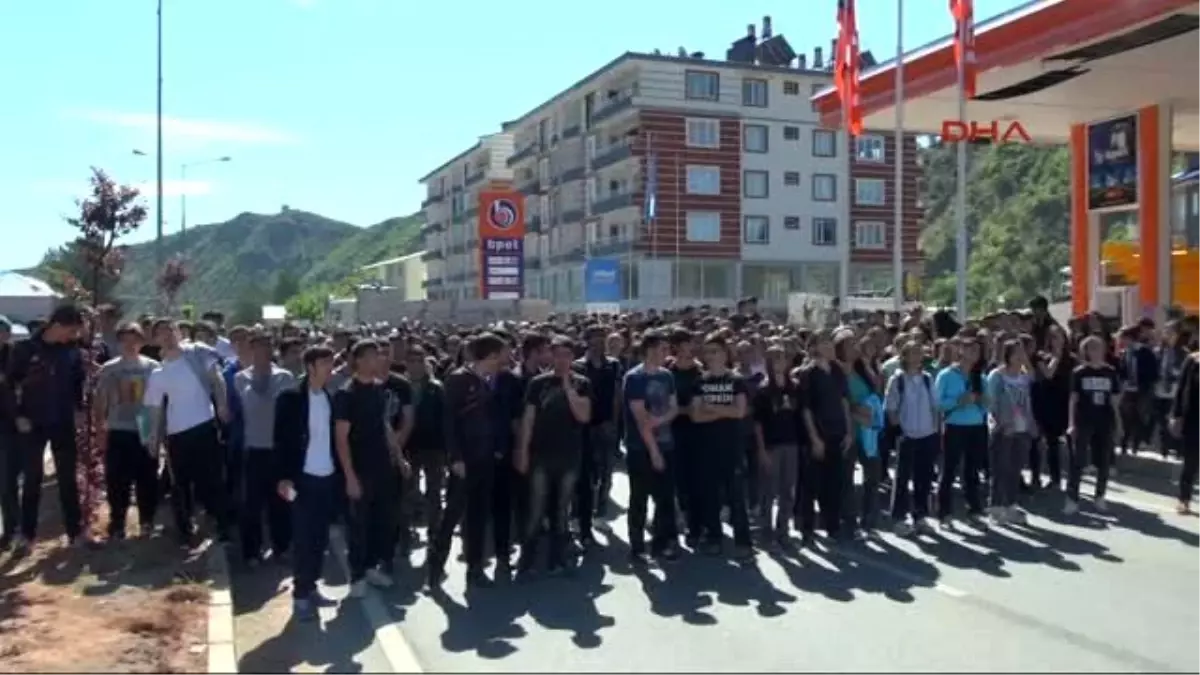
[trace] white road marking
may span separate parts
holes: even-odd
[[[347,597],[346,601],[359,603],[374,633],[376,643],[382,651],[390,667],[390,672],[419,674],[424,672],[422,667],[391,613],[383,604],[373,589],[369,589],[366,595],[361,600]],[[331,547],[348,580],[350,575],[345,543],[339,530],[332,530],[330,540]]]

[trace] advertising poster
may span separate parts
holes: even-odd
[[[1088,207],[1093,210],[1137,205],[1138,199],[1137,125],[1136,114],[1089,125],[1088,133],[1088,168],[1089,184]]]
[[[618,259],[604,258],[586,260],[584,272],[584,296],[587,311],[597,313],[619,313],[622,292],[620,276],[620,263]]]
[[[510,190],[485,190],[480,193],[478,232],[480,244],[480,295],[481,299],[516,300],[522,298],[524,289],[524,258],[523,253],[525,230],[523,194]]]

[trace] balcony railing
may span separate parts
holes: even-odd
[[[486,169],[479,169],[478,171],[469,175],[464,183],[468,186],[472,185],[481,181],[484,179],[486,173]]]
[[[583,220],[585,216],[583,208],[574,209],[563,211],[560,217],[560,222],[564,224],[579,222]]]
[[[595,257],[601,257],[627,253],[631,250],[632,242],[630,239],[608,239],[591,244],[589,252],[590,256]]]
[[[542,190],[542,186],[540,177],[535,176],[520,183],[519,183],[517,187],[519,191],[526,195],[532,195],[540,193]]]
[[[618,141],[617,143],[609,145],[602,149],[597,150],[592,162],[592,170],[599,170],[615,164],[628,158],[632,155],[632,148],[630,143],[626,141]]]
[[[580,135],[582,126],[580,122],[575,124],[564,129],[562,133],[562,139],[566,140]]]
[[[563,184],[584,178],[586,172],[584,166],[578,166],[562,171],[557,178],[559,184]]]
[[[611,195],[594,203],[592,207],[592,215],[601,215],[623,208],[628,207],[633,205],[633,193],[628,192],[615,195]]]
[[[604,101],[602,105],[592,113],[591,121],[593,125],[601,123],[632,107],[634,92],[625,92],[614,98]]]
[[[431,205],[441,203],[444,199],[444,194],[435,194],[437,195],[432,195],[423,200],[421,204],[421,208],[425,208]]]
[[[444,223],[440,221],[435,221],[433,222],[427,222],[421,226],[421,233],[435,233],[444,229]]]
[[[422,256],[422,261],[428,261],[440,259],[443,257],[440,248],[435,247],[426,250]]]
[[[585,258],[585,248],[581,243],[579,246],[564,252],[550,256],[549,261],[550,265],[554,266],[567,263],[583,261]]]
[[[538,143],[534,142],[527,145],[510,156],[506,164],[511,167],[523,160],[536,154],[539,150]]]

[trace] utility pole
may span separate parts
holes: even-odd
[[[156,274],[164,267],[163,235],[164,218],[163,193],[163,0],[157,0],[157,52],[156,111],[156,229],[155,252]]]

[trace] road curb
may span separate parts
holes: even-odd
[[[238,665],[234,641],[234,613],[227,558],[224,547],[219,545],[210,545],[205,553],[207,565],[210,592],[209,596],[207,630],[207,673],[233,674],[238,672]]]
[[[424,672],[414,652],[396,623],[394,618],[378,596],[375,590],[371,588],[363,599],[346,598],[345,602],[358,603],[374,634],[376,643],[382,651],[392,673],[422,674]],[[344,539],[340,530],[332,529],[330,536],[330,547],[347,578],[351,578]]]

